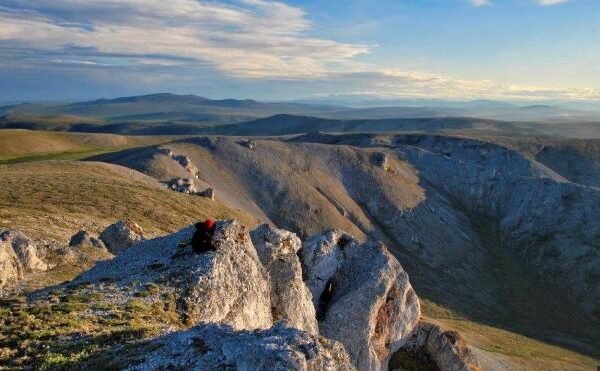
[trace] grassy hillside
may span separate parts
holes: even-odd
[[[248,224],[254,224],[255,220],[244,213],[227,208],[217,201],[213,201],[200,197],[194,197],[167,190],[156,181],[132,170],[102,163],[65,161],[42,161],[0,166],[0,228],[17,228],[37,238],[49,238],[65,243],[70,236],[80,229],[98,233],[109,224],[120,219],[130,218],[137,222],[151,235],[158,235],[177,230],[198,220],[210,217],[221,218],[238,218]]]
[[[172,139],[172,137],[137,137],[106,134],[89,134],[35,131],[15,129],[0,130],[0,163],[18,162],[51,159],[76,159],[101,153],[139,146],[164,142]]]
[[[155,180],[129,169],[102,163],[70,161],[41,161],[0,166],[0,231],[5,228],[18,229],[36,239],[46,241],[49,247],[46,259],[58,265],[48,272],[34,275],[21,285],[28,289],[33,289],[68,280],[91,266],[94,261],[108,257],[92,248],[81,252],[79,257],[61,255],[59,246],[65,246],[73,234],[82,229],[98,234],[107,226],[115,221],[129,218],[141,225],[148,237],[174,232],[199,220],[210,218],[222,219],[237,218],[250,227],[256,224],[258,220],[242,212],[225,207],[221,203],[200,197],[186,195],[168,190]]]

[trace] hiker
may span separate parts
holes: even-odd
[[[195,252],[199,254],[204,253],[208,251],[217,251],[213,243],[212,238],[213,238],[216,226],[215,221],[211,219],[208,219],[203,222],[200,222],[195,225],[196,230],[192,238],[192,247]]]

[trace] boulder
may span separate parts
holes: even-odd
[[[343,231],[333,230],[312,238],[305,242],[300,253],[307,284],[312,293],[319,320],[320,335],[343,343],[357,369],[364,370],[375,370],[386,369],[391,355],[407,341],[419,321],[420,315],[420,306],[419,301],[409,282],[408,276],[400,264],[388,251],[383,243],[361,243]]]
[[[248,140],[246,143],[247,148],[251,149],[255,149],[257,145],[257,142],[254,140]]]
[[[0,234],[0,288],[4,287],[7,283],[19,280],[24,278],[25,274],[37,271],[44,271],[48,269],[48,265],[38,257],[38,250],[33,240],[21,232],[14,230],[6,230]]]
[[[129,219],[125,221],[119,221],[109,226],[101,233],[99,237],[106,246],[109,251],[110,252],[115,255],[143,240],[143,229],[137,224]]]
[[[189,325],[201,323],[221,323],[229,325],[237,330],[246,329],[267,328],[273,325],[270,301],[269,276],[259,259],[246,229],[236,221],[217,221],[213,242],[215,250],[199,254],[194,252],[190,243],[195,228],[191,226],[177,233],[150,240],[145,240],[123,251],[112,260],[99,263],[72,283],[74,285],[103,283],[95,289],[105,293],[107,297],[122,296],[123,287],[142,287],[152,284],[158,287],[158,297],[173,296],[182,319]],[[102,282],[111,281],[110,285]]]
[[[372,158],[373,163],[377,166],[385,170],[388,170],[389,166],[389,161],[388,156],[386,153],[382,152],[375,152],[377,153],[373,153]]]
[[[173,157],[173,153],[171,149],[166,147],[161,147],[159,148],[158,149],[159,153],[160,153],[169,157]]]
[[[193,179],[187,178],[175,177],[171,181],[167,182],[167,186],[174,191],[189,194],[197,194],[198,190],[194,183]]]
[[[172,157],[175,160],[190,173],[194,175],[195,177],[198,172],[198,170],[189,157],[182,155],[176,155]]]
[[[417,364],[421,366],[427,364],[433,369],[438,369],[442,371],[478,371],[482,369],[474,353],[469,349],[465,340],[456,331],[444,331],[439,326],[429,323],[421,322],[405,345],[393,356],[389,366],[396,370],[413,370]]]
[[[100,239],[92,237],[88,231],[82,230],[73,235],[70,240],[69,245],[70,247],[81,246],[88,246],[100,249],[106,249],[105,245]]]
[[[185,331],[168,334],[152,341],[146,348],[147,352],[142,349],[138,350],[141,355],[141,362],[131,367],[132,370],[164,369],[218,370],[315,370],[354,370],[343,347],[340,343],[322,338],[279,323],[267,330],[249,331],[236,331],[227,326],[214,324],[204,324]]]
[[[315,308],[312,302],[312,295],[303,281],[301,264],[297,254],[301,246],[301,241],[294,233],[271,227],[265,223],[250,233],[254,246],[263,265],[269,273],[271,286],[271,308],[274,320],[282,320],[292,327],[305,331],[311,334],[318,334],[318,326],[316,318]]]
[[[215,192],[213,188],[209,187],[203,191],[197,193],[198,196],[207,198],[211,200],[215,200]]]

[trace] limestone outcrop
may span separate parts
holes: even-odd
[[[385,369],[392,354],[406,342],[415,328],[420,318],[420,306],[419,301],[409,282],[408,276],[400,264],[388,251],[383,243],[361,243],[343,231],[333,230],[312,238],[305,242],[300,252],[305,276],[316,306],[320,332],[322,336],[342,342],[347,350],[354,365],[361,370],[376,370]]]
[[[269,273],[271,288],[271,307],[274,320],[283,320],[291,326],[298,329],[303,330],[311,334],[318,334],[318,326],[311,293],[303,281],[301,264],[297,254],[302,245],[300,239],[293,233],[264,224],[251,232],[251,238],[262,264]]]
[[[399,350],[417,344],[446,364],[453,365],[459,362],[456,357],[478,365],[459,337],[426,327],[417,328],[420,318],[420,304],[402,267],[382,243],[361,243],[345,232],[332,230],[309,239],[303,244],[294,233],[264,225],[249,232],[236,221],[217,221],[213,239],[214,249],[199,254],[193,250],[190,243],[195,227],[190,227],[168,236],[143,241],[123,251],[112,260],[101,262],[69,285],[95,292],[100,291],[107,300],[118,300],[122,303],[146,296],[138,293],[151,285],[154,289],[152,304],[162,306],[161,301],[170,296],[169,305],[174,305],[182,323],[194,327],[175,333],[171,327],[164,330],[166,334],[150,341],[148,350],[141,353],[140,369],[170,368],[209,369],[222,367],[238,369],[297,369],[302,370],[341,369],[382,370],[387,368],[391,356]]]
[[[350,370],[354,369],[342,345],[338,342],[328,340],[284,325],[280,323],[267,330],[251,331],[235,331],[228,326],[211,324],[201,325],[186,331],[173,333],[156,339],[149,345],[149,349],[155,349],[143,355],[143,361],[130,369],[135,370],[162,369],[223,370],[229,369],[246,370],[332,370]]]
[[[171,148],[165,147],[159,147],[157,152],[164,155],[174,160],[182,166],[185,170],[191,174],[196,178],[198,178],[198,168],[194,165],[192,161],[188,156],[182,155],[175,155]]]
[[[429,365],[430,368],[442,371],[478,371],[482,369],[475,355],[468,347],[465,341],[460,334],[454,331],[444,331],[437,325],[421,321],[407,343],[400,349],[398,353],[394,354],[391,366],[394,370],[409,370],[413,369],[418,365]]]
[[[188,194],[197,194],[198,190],[194,183],[193,179],[187,178],[175,177],[171,181],[167,182],[167,186],[172,190],[178,192]]]
[[[100,263],[77,279],[75,284],[84,282],[94,284],[108,280],[113,283],[102,285],[98,290],[118,293],[122,292],[121,287],[139,287],[140,291],[148,284],[156,285],[161,294],[174,296],[178,307],[178,311],[187,324],[193,325],[201,322],[226,324],[237,330],[246,329],[269,328],[272,324],[269,283],[269,278],[258,257],[247,231],[236,221],[223,221],[217,223],[213,242],[216,250],[200,254],[195,253],[189,244],[194,230],[190,227],[172,235],[143,241],[123,251],[114,259]]]
[[[37,271],[44,271],[48,269],[48,265],[38,256],[38,250],[33,240],[21,232],[14,230],[6,230],[0,234],[0,289],[8,283],[17,281],[24,278],[25,274]]]
[[[99,238],[106,246],[109,251],[113,254],[118,254],[124,250],[138,243],[144,239],[143,230],[138,224],[130,220],[119,221],[109,226],[100,234]]]
[[[191,174],[195,176],[198,172],[198,168],[194,165],[192,161],[189,157],[182,155],[176,155],[171,157],[178,162],[183,168]]]

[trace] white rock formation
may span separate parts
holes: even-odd
[[[343,263],[342,248],[339,246],[355,240],[352,236],[340,230],[331,230],[321,234],[314,236],[306,241],[300,251],[300,256],[304,271],[305,281],[312,294],[313,303],[316,309],[319,305],[319,299],[324,290],[329,280],[341,269]]]
[[[151,351],[142,355],[142,362],[129,369],[133,370],[165,369],[215,370],[312,370],[316,371],[327,370],[354,370],[343,346],[339,343],[278,324],[267,330],[251,331],[234,331],[228,326],[209,324],[204,324],[183,332],[170,333],[149,343]]]
[[[254,246],[263,265],[269,273],[271,281],[271,308],[274,320],[282,320],[292,327],[305,331],[311,334],[318,334],[318,326],[316,318],[315,308],[312,302],[312,295],[303,281],[301,264],[297,254],[301,246],[301,241],[294,233],[271,227],[265,223],[250,233]]]
[[[193,180],[194,179],[177,177],[170,180],[172,181],[167,182],[167,186],[172,190],[182,193],[189,194],[197,194],[198,190]]]
[[[415,364],[433,363],[438,367],[440,371],[480,371],[481,367],[475,355],[468,347],[465,340],[456,331],[443,331],[439,326],[429,323],[421,322],[408,341],[400,351],[404,353],[403,358],[408,359],[410,363]],[[410,369],[410,364],[403,367],[400,365],[395,365],[397,370]]]
[[[305,243],[300,252],[306,279],[316,305],[321,335],[343,343],[357,369],[364,370],[378,370],[385,369],[392,354],[404,344],[418,323],[420,316],[420,306],[419,301],[409,282],[407,273],[382,243],[370,243],[362,244],[344,232],[333,230],[312,238]]]
[[[8,230],[0,233],[0,288],[4,287],[7,283],[16,281],[24,278],[25,274],[37,271],[44,271],[48,269],[48,265],[38,257],[38,251],[32,239],[20,232],[15,230]]]
[[[198,172],[197,168],[193,163],[191,159],[187,156],[181,155],[176,155],[171,157],[175,160],[190,173],[194,175],[195,177]]]
[[[100,263],[77,279],[75,283],[97,283],[109,278],[113,285],[102,285],[98,290],[122,292],[121,287],[138,284],[156,283],[162,292],[168,292],[177,295],[178,310],[186,322],[193,325],[203,322],[230,324],[236,330],[246,329],[269,328],[272,324],[269,281],[268,274],[260,262],[249,236],[244,227],[235,221],[218,222],[213,240],[216,250],[200,254],[195,253],[189,244],[194,230],[193,226],[177,233],[159,238],[143,241],[123,251],[114,259]]]
[[[223,322],[231,325],[234,329],[267,328],[272,324],[272,317],[270,309],[270,295],[268,274],[262,266],[248,234],[244,227],[234,220],[229,222],[218,222],[213,240],[216,248],[208,274],[194,277],[186,298],[189,303],[188,316],[206,322]]]
[[[143,229],[136,223],[130,220],[120,221],[109,226],[100,234],[99,238],[103,241],[107,248],[112,254],[117,255],[122,251],[138,243],[144,239],[143,234]]]

